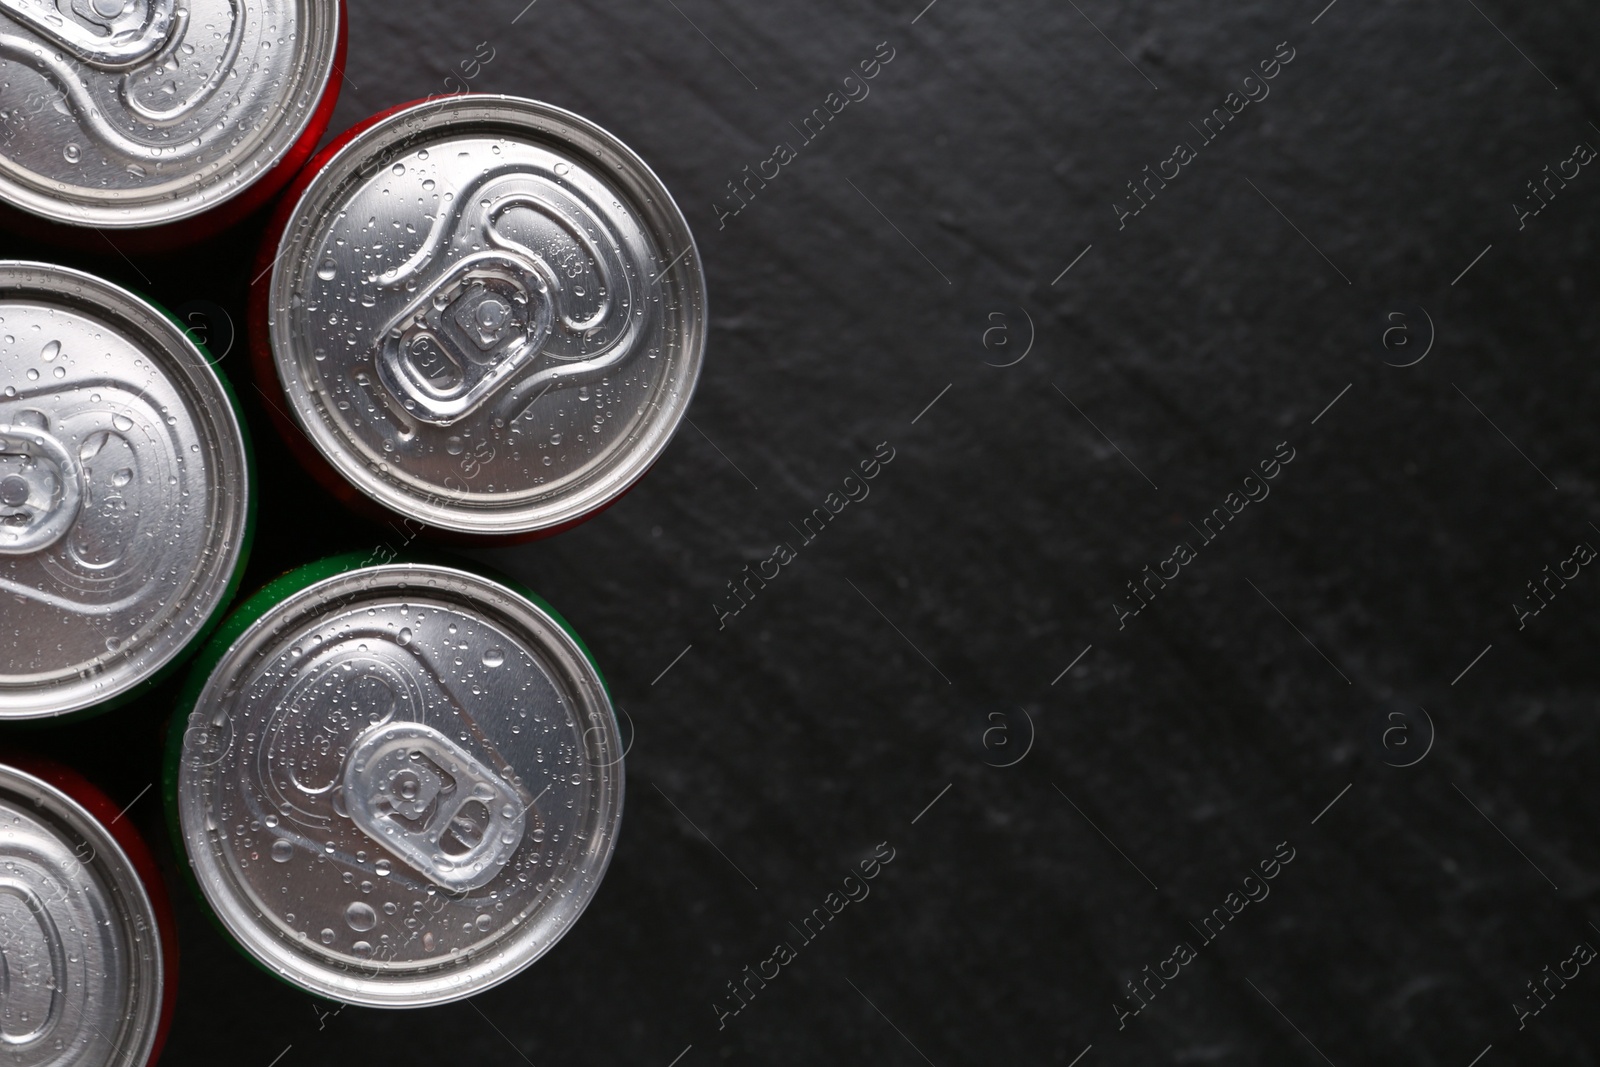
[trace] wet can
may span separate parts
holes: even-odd
[[[114,802],[75,773],[60,766],[24,757],[0,764],[0,925],[0,960],[5,978],[4,1010],[0,1012],[0,1045],[5,1063],[29,1067],[143,1067],[156,1061],[171,1017],[176,985],[176,938],[163,884],[148,849]]]
[[[704,279],[691,232],[664,186],[639,157],[608,132],[562,109],[515,97],[463,94],[404,106],[357,127],[323,151],[286,195],[264,245],[252,294],[253,352],[263,388],[287,397],[279,418],[291,444],[335,494],[457,537],[513,540],[550,534],[591,517],[633,486],[664,450],[684,416],[702,364],[705,341]]]
[[[0,261],[0,605],[0,721],[38,719],[106,708],[136,694],[173,669],[212,627],[235,590],[247,555],[252,513],[247,438],[230,391],[186,332],[172,317],[133,293],[82,272],[39,263]]]
[[[551,608],[503,582],[439,562],[400,562],[368,567],[354,555],[311,564],[272,583],[233,613],[196,662],[169,733],[166,781],[173,826],[198,890],[228,936],[267,971],[308,992],[344,1003],[393,1008],[439,1004],[478,993],[525,969],[569,929],[597,891],[619,831],[624,783],[618,728],[604,683],[582,643]]]
[[[346,17],[340,0],[0,0],[0,79],[6,90],[0,109],[0,201],[11,207],[10,220],[35,233],[56,238],[86,234],[104,252],[101,231],[160,230],[135,244],[163,244],[206,235],[263,204],[292,178],[314,151],[332,114],[342,76]]]

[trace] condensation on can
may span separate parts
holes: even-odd
[[[122,231],[136,248],[158,247],[203,237],[262,205],[298,172],[327,128],[343,77],[346,20],[343,0],[76,0],[48,13],[28,0],[0,0],[0,79],[6,83],[6,104],[0,107],[0,200],[6,221],[32,235],[83,243],[94,230]]]
[[[236,588],[248,551],[252,512],[248,442],[230,391],[185,330],[164,312],[134,294],[83,272],[37,263],[0,260],[0,592],[7,604],[0,616],[0,721],[44,718],[105,708],[148,687],[199,644]]]
[[[194,666],[169,731],[167,773],[174,830],[202,898],[239,947],[270,973],[320,997],[375,1007],[416,1007],[469,997],[522,971],[569,930],[599,887],[619,830],[623,798],[623,748],[605,684],[583,645],[552,608],[503,582],[436,561],[367,565],[352,555],[311,564],[268,585],[231,615]]]
[[[578,116],[545,104],[513,97],[465,94],[405,105],[359,126],[323,150],[287,194],[264,243],[252,294],[253,354],[263,388],[285,393],[287,413],[276,418],[310,469],[347,501],[353,496],[449,536],[514,539],[547,535],[592,517],[633,486],[664,450],[685,414],[704,358],[706,305],[703,273],[688,225],[659,179],[617,138]]]
[[[158,1057],[173,1012],[176,978],[176,938],[165,892],[149,850],[108,797],[69,769],[28,757],[8,756],[0,771],[0,865],[5,871],[4,893],[0,893],[0,922],[7,933],[0,950],[6,981],[0,1036],[7,1063],[26,1067],[146,1067]]]

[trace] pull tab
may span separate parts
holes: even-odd
[[[521,259],[495,252],[485,252],[464,258],[398,316],[380,342],[375,362],[381,379],[390,391],[411,402],[408,408],[418,418],[438,424],[450,424],[474,409],[502,380],[540,350],[551,329],[553,311],[549,287],[540,274]]]
[[[65,19],[58,13],[56,4],[47,0],[0,0],[0,12],[73,53],[75,58],[92,66],[108,69],[130,68],[153,58],[161,52],[173,30],[176,14],[176,0],[72,0],[72,11],[82,22]]]
[[[21,555],[43,550],[64,536],[77,518],[83,499],[78,466],[63,445],[45,430],[19,425],[0,424],[0,555]]]
[[[433,882],[449,890],[464,891],[480,888],[495,878],[521,842],[526,823],[526,807],[509,783],[441,732],[420,723],[392,721],[370,728],[358,738],[347,756],[343,777],[343,800],[351,818],[360,829]]]
[[[470,415],[513,378],[519,384],[505,391],[511,399],[558,377],[566,384],[604,376],[612,367],[639,353],[638,336],[644,320],[635,289],[647,273],[612,235],[612,226],[591,204],[553,179],[516,170],[493,170],[458,192],[452,207],[437,213],[426,239],[406,263],[371,280],[376,289],[417,293],[379,332],[370,353],[384,385],[415,419],[446,426]],[[557,270],[545,256],[499,231],[497,221],[516,208],[524,210],[565,249],[564,270]],[[482,249],[426,275],[450,248]]]

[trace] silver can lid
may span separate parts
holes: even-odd
[[[81,710],[125,694],[172,663],[200,632],[230,592],[243,550],[249,513],[245,440],[229,396],[203,355],[173,320],[134,294],[82,272],[43,264],[0,260],[0,603],[0,720],[39,718]]]
[[[133,865],[111,834],[79,803],[51,784],[14,768],[0,765],[0,952],[5,994],[0,1003],[0,1046],[5,1064],[20,1067],[145,1067],[158,1033],[163,1001],[164,962],[155,909]]]
[[[197,882],[226,929],[268,969],[308,991],[343,1002],[380,1007],[417,1007],[467,997],[514,975],[548,950],[573,924],[597,890],[617,837],[623,801],[622,747],[604,684],[578,642],[551,614],[504,586],[461,570],[437,565],[393,564],[322,577],[266,607],[220,654],[199,690],[178,751],[177,802],[181,832]],[[271,586],[240,610],[248,615],[276,596]]]
[[[340,35],[340,4],[326,0],[0,0],[0,80],[7,90],[0,111],[0,199],[52,221],[103,228],[143,227],[173,222],[206,210],[239,193],[279,161],[306,132],[331,76]]]
[[[643,162],[612,135],[576,115],[532,100],[467,94],[415,105],[375,123],[335,153],[305,189],[288,220],[271,275],[269,333],[277,371],[296,422],[338,472],[376,502],[428,525],[465,534],[518,535],[560,527],[590,515],[629,488],[664,450],[686,410],[704,357],[705,303],[703,274],[687,223],[662,184]]]

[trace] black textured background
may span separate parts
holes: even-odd
[[[181,987],[166,1063],[779,1064],[1595,1064],[1600,974],[1588,966],[1519,1030],[1527,983],[1600,938],[1594,649],[1600,577],[1586,569],[1520,631],[1513,603],[1584,540],[1596,546],[1596,167],[1591,165],[1520,231],[1513,203],[1583,140],[1600,147],[1596,11],[1581,0],[1305,0],[1233,3],[1028,0],[738,4],[723,0],[352,3],[348,77],[332,129],[433,91],[490,45],[474,88],[538,97],[593,118],[642,153],[674,192],[698,236],[711,298],[709,350],[692,420],[640,488],[588,525],[541,543],[481,554],[550,598],[588,639],[633,730],[622,836],[608,877],[582,922],[529,972],[468,1002],[413,1012],[339,1009],[277,984],[235,953],[180,894]],[[401,540],[346,514],[303,476],[272,433],[237,340],[224,360],[255,428],[262,509],[247,588],[314,557]],[[63,260],[140,288],[223,338],[242,316],[260,218],[189,252],[130,261],[7,243],[8,254]],[[120,799],[171,864],[155,780],[172,686],[128,709],[28,739],[81,765]],[[711,604],[885,440],[896,454],[871,488],[721,631]],[[1197,160],[1121,231],[1112,205],[1284,41],[1296,57]],[[1296,459],[1124,630],[1112,608],[1143,567],[1155,565],[1284,441]],[[860,99],[719,230],[724,184],[763,159],[883,41],[895,54]],[[717,1024],[729,983],[771,952],[882,841],[895,860],[744,1009]],[[1212,944],[1193,928],[1285,841],[1295,858]],[[1199,956],[1119,1030],[1125,986],[1182,941]],[[1398,310],[1408,330],[1379,345],[1384,314]]]

